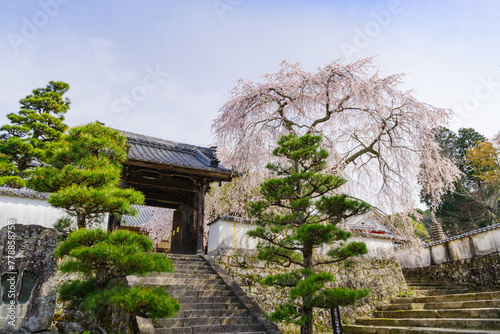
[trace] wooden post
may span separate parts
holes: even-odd
[[[108,231],[113,232],[111,231],[115,231],[119,229],[121,224],[121,220],[115,215],[109,215],[108,220]]]
[[[195,248],[190,245],[192,219],[193,219],[192,214],[193,208],[191,207],[192,199],[189,201],[190,205],[186,205],[182,204],[179,207],[180,212],[181,210],[182,216],[181,230],[180,241],[180,254],[188,254],[195,253],[190,249]]]
[[[182,214],[180,210],[178,209],[174,211],[173,222],[172,226],[171,249],[171,253],[177,254],[180,253],[181,249],[181,236],[182,218]]]
[[[341,322],[339,306],[335,306],[335,307],[330,308],[332,323],[333,330],[333,334],[342,334],[342,326]]]
[[[205,195],[202,189],[201,191],[197,193],[198,200],[197,201],[197,253],[199,254],[203,254],[204,252],[203,244],[204,232],[204,199]]]

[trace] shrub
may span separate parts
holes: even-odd
[[[151,253],[154,244],[146,236],[123,230],[108,232],[98,229],[80,229],[70,233],[65,241],[60,244],[55,252],[56,256],[65,258],[59,270],[65,273],[82,273],[81,278],[63,283],[59,290],[61,299],[69,302],[72,307],[86,311],[93,317],[97,326],[113,331],[119,325],[112,315],[113,311],[124,314],[130,324],[134,315],[151,318],[161,318],[175,315],[181,306],[176,299],[170,297],[165,291],[141,286],[127,286],[126,276],[134,274],[144,274],[148,272],[173,272],[172,262],[166,257],[160,254]]]

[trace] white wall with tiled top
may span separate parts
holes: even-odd
[[[245,220],[227,220],[222,217],[209,224],[209,233],[207,249],[207,254],[212,256],[241,254],[247,252],[256,252],[259,239],[248,237],[247,232],[256,228],[256,224],[252,224]],[[395,257],[392,240],[387,238],[355,236],[349,239],[349,242],[357,241],[364,242],[367,246],[368,252],[367,257],[375,258],[392,259]],[[324,255],[335,245],[325,245],[316,250],[315,254]]]

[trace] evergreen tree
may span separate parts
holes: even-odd
[[[448,236],[452,236],[473,230],[477,228],[487,226],[489,222],[488,208],[480,202],[487,202],[486,193],[484,190],[484,182],[475,175],[475,169],[473,165],[466,157],[468,151],[477,146],[487,138],[471,128],[462,128],[456,133],[444,127],[440,127],[434,130],[436,142],[440,145],[441,155],[452,160],[463,174],[460,178],[455,181],[455,189],[452,191],[448,191],[442,196],[440,205],[436,209],[435,215],[441,221],[444,233]],[[431,202],[430,198],[424,196],[423,201],[430,206]]]
[[[366,245],[360,242],[345,243],[352,234],[340,229],[336,226],[342,219],[366,212],[370,206],[344,194],[333,194],[333,192],[347,181],[339,176],[324,173],[328,154],[325,150],[320,148],[321,136],[307,134],[300,137],[291,134],[282,136],[278,142],[278,146],[272,153],[283,162],[267,164],[267,168],[278,177],[266,181],[261,184],[260,192],[264,199],[251,203],[249,212],[256,220],[258,227],[247,234],[253,237],[260,238],[258,258],[287,267],[294,264],[297,268],[283,274],[271,275],[262,280],[262,284],[290,288],[289,301],[281,304],[271,316],[274,321],[294,322],[301,325],[301,334],[312,333],[314,307],[331,308],[353,304],[359,299],[368,295],[368,289],[358,290],[343,288],[326,288],[326,284],[334,281],[335,277],[330,273],[320,271],[320,265],[340,262],[352,256],[360,255],[367,252]],[[313,257],[314,250],[325,244],[332,244],[339,241],[326,258]],[[294,303],[300,303],[300,308],[296,308]]]
[[[14,163],[12,163],[7,155],[0,153],[0,186],[7,186],[13,188],[18,188],[24,186],[24,180],[16,175],[18,171]]]
[[[498,223],[498,217],[500,202],[500,133],[491,141],[486,140],[469,149],[466,154],[465,157],[471,167],[471,174],[481,182],[482,187],[472,194],[468,194],[472,199],[487,210],[490,224]]]
[[[11,123],[0,127],[0,184],[6,184],[12,187],[20,187],[24,186],[25,171],[38,165],[41,153],[48,143],[59,139],[68,127],[63,123],[65,113],[69,110],[70,100],[62,97],[69,90],[69,85],[63,82],[50,81],[46,87],[34,89],[31,94],[20,100],[21,108],[17,114],[13,113],[6,115]]]
[[[52,192],[48,202],[55,207],[65,209],[68,213],[77,217],[78,228],[83,228],[92,223],[93,219],[104,213],[119,215],[124,214],[135,214],[135,209],[130,205],[143,203],[144,197],[141,193],[129,188],[124,190],[121,186],[122,163],[127,159],[127,140],[118,131],[106,127],[96,122],[73,128],[58,141],[50,143],[44,152],[43,160],[46,166],[36,168],[31,171],[27,185],[38,191]]]
[[[416,211],[421,216],[419,220],[414,216],[411,217],[415,222],[415,233],[417,237],[421,240],[425,242],[432,242],[432,237],[431,235],[432,231],[431,226],[433,222],[433,218],[430,210],[422,210],[417,208]]]
[[[126,276],[136,274],[145,274],[149,272],[173,272],[172,262],[164,255],[153,253],[153,242],[146,236],[123,230],[108,232],[97,229],[81,229],[71,232],[67,239],[61,243],[55,251],[55,255],[61,258],[66,257],[59,269],[64,273],[78,273],[83,274],[81,278],[63,283],[59,290],[62,301],[70,301],[71,307],[88,312],[95,321],[95,325],[104,328],[110,333],[117,333],[125,327],[130,328],[133,315],[150,318],[162,318],[174,315],[181,308],[177,300],[172,298],[163,290],[159,288],[155,289],[141,286],[127,286]],[[120,314],[120,310],[129,315],[119,320],[111,315]]]

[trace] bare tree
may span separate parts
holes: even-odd
[[[451,110],[440,108],[418,101],[412,91],[401,90],[403,74],[398,74],[382,77],[376,70],[371,57],[345,65],[338,59],[312,72],[304,71],[299,63],[293,64],[283,60],[279,72],[265,74],[260,82],[240,80],[232,91],[230,100],[222,107],[212,126],[220,158],[226,164],[235,166],[245,177],[233,185],[213,189],[207,212],[214,212],[226,201],[225,213],[245,215],[243,203],[251,201],[257,192],[253,188],[264,178],[265,162],[269,160],[275,144],[282,134],[293,133],[298,136],[308,133],[321,133],[324,138],[324,144],[330,153],[329,171],[346,177],[350,180],[341,190],[390,212],[403,212],[414,208],[420,184],[424,192],[430,195],[435,203],[439,202],[442,193],[453,186],[453,181],[461,174],[456,166],[448,159],[439,154],[439,146],[434,140],[431,129],[448,121],[451,115]]]

